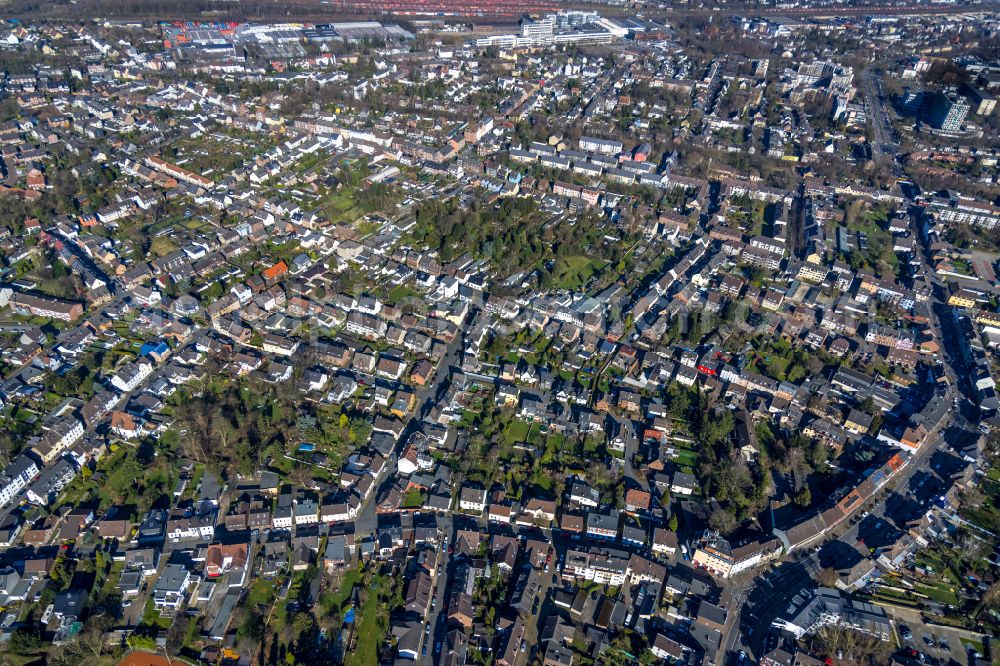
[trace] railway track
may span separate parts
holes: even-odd
[[[621,15],[634,16],[637,8],[614,7],[591,2],[547,0],[518,0],[502,3],[492,3],[481,0],[333,0],[327,3],[316,0],[286,0],[281,3],[253,3],[209,2],[188,10],[183,2],[157,2],[146,12],[140,12],[117,0],[92,0],[69,4],[41,4],[8,2],[9,15],[24,18],[64,20],[98,16],[108,20],[141,21],[162,20],[173,21],[225,20],[327,22],[377,18],[400,19],[438,18],[448,20],[472,20],[509,19],[523,14],[564,9],[593,9],[609,16]],[[750,5],[708,8],[672,8],[666,11],[648,7],[647,18],[669,21],[673,17],[714,16],[783,17],[801,18],[968,14],[1000,12],[1000,2],[966,6],[917,4],[897,5],[876,4],[852,7],[815,7],[781,8]]]

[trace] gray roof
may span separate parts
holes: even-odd
[[[173,563],[168,563],[156,583],[155,589],[164,592],[181,592],[184,588],[189,580],[189,571],[184,565]]]
[[[611,510],[609,514],[593,513],[588,513],[586,523],[588,530],[592,528],[597,529],[612,530],[617,531],[619,516],[618,510]]]

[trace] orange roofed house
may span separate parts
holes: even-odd
[[[649,511],[651,503],[651,497],[650,493],[639,489],[631,489],[627,491],[624,499],[625,511],[629,513],[638,514],[642,514]]]
[[[288,273],[288,265],[282,260],[280,260],[272,266],[264,270],[261,275],[269,283],[275,282]]]
[[[132,415],[121,411],[115,411],[111,413],[110,428],[117,435],[125,439],[130,439],[139,435],[139,427]]]
[[[207,550],[205,568],[207,576],[211,578],[218,577],[228,573],[230,577],[230,587],[242,586],[247,570],[248,546],[245,542],[236,544],[211,544]]]

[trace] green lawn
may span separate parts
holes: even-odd
[[[396,286],[389,291],[386,299],[389,304],[394,305],[413,298],[419,294],[412,289],[402,284]]]
[[[682,449],[678,449],[674,460],[679,466],[686,467],[694,467],[697,461],[697,453],[693,451]]]
[[[150,246],[150,254],[160,257],[164,256],[177,249],[177,248],[173,241],[167,236],[160,236],[152,239]]]
[[[275,580],[261,580],[257,581],[251,588],[246,600],[246,607],[251,609],[260,604],[268,605],[273,601],[275,594]]]
[[[956,593],[949,588],[949,586],[943,584],[939,585],[928,585],[918,584],[913,587],[916,593],[925,595],[931,600],[946,605],[953,605],[957,606],[961,603]]]
[[[72,291],[72,281],[67,278],[51,278],[44,279],[39,282],[36,290],[43,293],[59,298],[64,298],[73,299],[77,296]]]
[[[143,615],[136,629],[136,634],[154,637],[162,630],[166,630],[170,628],[173,620],[172,616],[163,616],[156,608],[151,598],[147,602]]]
[[[956,562],[951,559],[942,557],[935,549],[923,549],[917,553],[915,563],[920,567],[930,568],[936,576],[947,582],[953,583],[962,578],[955,567]]]
[[[124,561],[117,561],[112,563],[111,568],[100,590],[99,597],[106,598],[117,593],[117,586],[122,572],[124,568]]]
[[[564,435],[557,433],[547,435],[546,440],[546,448],[551,448],[555,451],[559,450],[563,447],[566,438]]]
[[[140,463],[136,460],[134,452],[129,447],[121,447],[110,460],[100,465],[99,469],[104,470],[105,476],[101,484],[100,494],[101,508],[107,508],[113,505],[120,505],[127,504],[136,497],[138,482],[143,476],[143,469]]]
[[[763,202],[755,200],[752,204],[751,209],[751,215],[752,225],[747,234],[753,236],[761,235],[764,231],[766,216],[767,204]]]
[[[377,232],[380,228],[381,224],[373,220],[361,219],[355,221],[354,227],[358,234],[363,238],[371,235]],[[362,213],[358,210],[354,215],[355,218],[359,217]]]
[[[534,424],[518,420],[512,420],[509,426],[506,435],[507,443],[514,444],[527,441],[531,429]]]
[[[380,592],[385,583],[384,579],[377,575],[368,591],[367,597],[358,613],[356,629],[357,640],[354,651],[345,656],[345,666],[370,666],[378,663],[378,648],[383,636],[379,629],[380,601]]]
[[[775,340],[758,338],[752,342],[755,352],[751,361],[747,368],[751,371],[756,372],[780,381],[798,381],[807,373],[801,353],[792,350],[790,343],[784,339]]]
[[[747,203],[740,208],[730,208],[726,214],[726,219],[729,224],[743,228],[746,234],[752,236],[761,235],[764,231],[767,206],[764,202],[753,201]]]
[[[361,580],[360,570],[356,567],[342,572],[342,576],[337,590],[326,594],[321,597],[321,604],[325,612],[329,614],[339,614],[344,611],[346,611],[345,604],[349,601],[351,592],[355,584]]]
[[[329,218],[332,222],[347,221],[353,221],[358,215],[355,210],[353,191],[347,187],[343,188],[323,198],[320,204],[321,209]]]
[[[751,371],[775,378],[783,377],[787,370],[789,364],[789,360],[772,354],[768,354],[763,356],[759,356],[754,359],[748,367]]]
[[[584,286],[592,277],[606,266],[606,262],[580,255],[557,258],[551,277],[551,287],[562,289],[578,289]]]
[[[997,498],[992,494],[987,494],[986,500],[978,507],[971,507],[963,505],[960,509],[959,514],[971,523],[984,529],[991,530],[995,529],[1000,522],[1000,508],[996,503]],[[984,484],[985,489],[988,484]]]
[[[406,509],[418,508],[422,506],[424,501],[424,494],[418,487],[408,490],[403,499],[402,508],[408,508]]]
[[[552,491],[553,487],[553,480],[551,475],[544,470],[538,469],[532,475],[531,482],[537,489],[548,493]]]

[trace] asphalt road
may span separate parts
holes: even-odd
[[[434,590],[432,608],[425,619],[425,623],[430,622],[431,629],[426,646],[422,646],[422,652],[417,661],[425,666],[430,666],[438,661],[441,653],[437,652],[436,645],[443,645],[447,628],[447,609],[449,573],[451,563],[448,549],[454,542],[454,530],[453,521],[450,513],[444,513],[437,516],[440,543],[436,560],[436,568],[432,575],[435,586]],[[447,539],[447,547],[443,540]],[[425,633],[421,637],[429,635]]]
[[[890,167],[897,178],[905,175],[895,159],[900,151],[900,146],[892,126],[880,77],[880,71],[875,69],[867,69],[863,72],[862,79],[865,101],[866,113],[873,130],[874,140],[872,148],[876,160]]]
[[[418,429],[420,421],[428,414],[436,402],[440,399],[453,367],[460,366],[459,361],[463,347],[463,336],[457,336],[448,346],[445,355],[442,359],[432,380],[428,385],[416,391],[416,408],[405,425],[394,452],[394,459],[390,461],[385,477],[362,507],[354,521],[356,539],[374,533],[378,525],[378,518],[376,510],[377,499],[397,481],[396,461],[410,435]],[[478,310],[474,310],[465,329],[470,331],[478,314]]]

